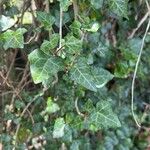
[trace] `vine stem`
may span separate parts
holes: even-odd
[[[140,61],[142,53],[144,46],[144,42],[147,34],[150,27],[150,18],[149,21],[147,25],[145,33],[143,37],[141,46],[137,61],[135,67],[134,73],[132,81],[131,94],[131,109],[134,121],[135,121],[136,125],[140,128],[141,128],[141,126],[137,119],[135,114],[134,111],[134,94],[135,80],[137,73],[138,68]]]
[[[82,117],[84,117],[84,114],[80,112],[80,111],[78,107],[78,96],[75,100],[75,107],[78,114],[79,115]]]
[[[59,45],[59,50],[62,46],[62,42],[61,44],[62,40],[62,27],[63,15],[63,11],[61,7],[60,8],[60,16],[59,29],[59,38],[60,36]]]

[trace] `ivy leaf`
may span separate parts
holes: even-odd
[[[104,85],[114,77],[110,72],[102,68],[96,67],[95,66],[92,70],[93,74],[94,74],[96,87],[99,88],[103,87]]]
[[[46,54],[49,55],[50,54],[50,50],[51,51],[58,45],[59,39],[59,35],[58,34],[54,34],[52,35],[51,36],[50,41],[44,40],[44,41],[41,46],[40,49],[41,50]]]
[[[70,26],[71,31],[77,36],[80,37],[81,31],[81,23],[78,21],[74,21]]]
[[[4,44],[3,46],[5,50],[9,48],[24,48],[24,39],[23,35],[27,30],[24,28],[20,28],[15,31],[9,30],[8,30],[2,34],[4,35],[2,36],[4,40]]]
[[[44,82],[46,80],[50,77],[54,75],[59,71],[63,70],[64,68],[64,66],[61,58],[50,55],[50,56],[45,54],[41,51],[37,50],[35,50],[29,54],[29,58],[30,64],[31,74],[33,79],[36,84],[39,83]]]
[[[80,84],[86,88],[88,89],[96,92],[97,91],[97,87],[96,89],[94,78],[90,70],[90,68],[87,64],[85,58],[82,58],[78,60],[78,61],[73,67],[70,71],[71,79],[79,84]]]
[[[94,108],[93,102],[89,99],[88,100],[84,105],[83,107],[83,111],[85,111],[91,113],[91,112]]]
[[[73,3],[72,2],[71,0],[58,0],[60,3],[60,9],[61,7],[63,11],[67,11],[69,6]]]
[[[57,118],[55,121],[53,133],[53,138],[59,138],[64,136],[65,123],[64,118]]]
[[[98,102],[96,106],[96,109],[92,109],[94,110],[90,113],[89,119],[88,117],[87,119],[91,126],[92,125],[93,125],[99,129],[106,128],[111,128],[120,127],[121,125],[121,124],[116,114],[113,112],[109,101],[105,101],[101,100],[103,101]]]
[[[65,42],[66,40],[65,45],[66,51],[72,54],[79,53],[81,51],[82,47],[82,41],[78,39],[71,35],[67,35],[65,38]]]
[[[127,8],[128,4],[128,0],[110,0],[109,5],[110,3],[110,9],[116,14],[121,17],[129,18],[128,17],[128,9]]]
[[[9,17],[2,15],[0,18],[0,30],[3,31],[4,31],[10,28],[14,25],[16,21],[13,19]]]
[[[90,28],[85,28],[83,29],[89,32],[97,32],[100,27],[100,26],[98,22],[94,22],[93,25],[92,23]]]
[[[131,70],[131,69],[128,64],[127,61],[119,61],[116,65],[116,67],[114,73],[115,77],[122,78],[127,78]]]
[[[44,27],[48,30],[50,30],[51,29],[53,24],[54,24],[55,20],[55,19],[51,14],[44,12],[38,11],[37,13],[37,17],[38,21],[40,21]]]
[[[53,113],[57,112],[57,111],[61,109],[59,108],[58,104],[54,103],[51,98],[50,96],[47,100],[47,106],[45,112],[50,114]]]
[[[103,0],[90,0],[91,3],[94,7],[96,9],[102,8],[103,4]]]

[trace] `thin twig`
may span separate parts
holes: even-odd
[[[73,5],[74,15],[74,19],[77,20],[78,14],[78,9],[77,0],[73,0]]]
[[[30,103],[28,103],[28,104],[24,109],[20,116],[20,118],[22,118],[27,110],[28,110],[29,106],[38,98],[42,96],[43,96],[44,93],[39,93],[41,94],[36,95]],[[14,138],[15,136],[15,141],[13,150],[15,150],[17,145],[17,137],[21,124],[19,123],[16,130],[15,134]]]
[[[142,42],[140,50],[136,64],[133,77],[132,81],[131,96],[131,106],[132,114],[136,124],[140,129],[141,127],[141,126],[137,119],[136,118],[134,111],[134,92],[135,80],[138,68],[142,53],[144,46],[144,42],[150,26],[150,20],[149,18],[149,22],[148,22],[146,30],[144,36],[142,40]]]
[[[132,32],[129,36],[128,39],[132,39],[135,34],[137,31],[141,26],[147,19],[149,15],[149,10],[140,21],[135,29],[134,28]]]
[[[12,69],[14,64],[15,60],[18,50],[17,48],[14,53],[14,55],[11,62],[9,69],[7,72],[7,74],[3,82],[4,85],[6,83]]]

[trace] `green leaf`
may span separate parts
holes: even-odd
[[[103,4],[103,0],[90,0],[90,2],[94,7],[96,9],[102,8]]]
[[[69,6],[72,4],[72,0],[58,0],[60,3],[60,9],[61,7],[63,11],[67,11]]]
[[[45,112],[50,114],[53,113],[54,113],[60,110],[59,106],[57,105],[59,104],[54,103],[51,98],[50,96],[47,100],[47,106]]]
[[[95,22],[91,24],[90,28],[85,28],[83,29],[89,32],[97,32],[100,27],[99,23],[97,22]]]
[[[101,88],[101,87],[105,86],[106,83],[113,78],[113,75],[111,73],[104,69],[103,68],[95,67],[91,68],[93,67],[88,66],[87,62],[85,58],[80,58],[76,64],[74,65],[70,71],[70,75],[72,80],[83,86],[88,89],[96,92],[97,90],[97,88]]]
[[[89,99],[84,105],[83,107],[83,111],[89,112],[90,113],[94,108],[93,102]]]
[[[94,75],[95,79],[95,84],[97,88],[101,88],[102,87],[109,81],[114,77],[110,72],[102,68],[98,67],[93,67],[92,71]]]
[[[3,33],[4,44],[3,46],[5,50],[9,48],[24,48],[24,39],[23,35],[27,30],[24,28],[20,28],[15,31],[9,30],[7,30],[7,31]]]
[[[128,0],[110,0],[109,5],[110,3],[110,9],[116,14],[121,17],[129,18],[128,17],[128,9],[127,8],[128,4]]]
[[[38,11],[37,13],[37,17],[38,21],[40,21],[43,26],[48,30],[51,30],[53,23],[54,25],[55,19],[52,15],[45,12]]]
[[[137,60],[138,54],[140,50],[142,42],[142,39],[138,38],[135,38],[131,39],[127,41],[121,45],[121,51],[126,60],[130,60],[128,61],[133,60],[133,61]]]
[[[121,124],[116,114],[113,112],[109,101],[105,101],[101,100],[103,101],[99,101],[96,106],[96,109],[93,109],[93,112],[92,110],[88,119],[87,117],[87,119],[91,126],[92,125],[93,125],[99,129],[105,128],[108,129],[106,128],[111,128],[120,127],[121,125]]]
[[[51,51],[55,48],[56,48],[57,44],[58,46],[59,39],[59,35],[58,34],[55,34],[51,35],[50,41],[44,40],[44,41],[41,46],[40,49],[41,50],[46,54],[49,55]]]
[[[3,15],[0,17],[0,31],[4,31],[12,27],[12,25],[13,27],[16,21],[13,19],[9,17],[7,17]]]
[[[44,54],[43,52],[38,50],[34,50],[33,52],[29,54],[30,67],[31,73],[33,79],[36,84],[39,83],[43,82],[49,78],[50,77],[56,74],[58,73],[56,72],[63,70],[64,68],[63,62],[61,58],[49,55]]]
[[[116,66],[114,74],[115,77],[122,78],[127,78],[131,70],[131,69],[127,63],[126,61],[119,61]]]
[[[74,21],[70,26],[71,31],[76,35],[79,37],[80,37],[81,31],[81,23],[78,21]]]
[[[88,89],[96,92],[97,90],[96,86],[95,85],[95,80],[90,70],[90,67],[88,66],[86,61],[85,58],[82,58],[78,60],[78,61],[73,67],[70,71],[70,73],[71,79],[79,84],[80,84],[86,88]]]
[[[78,39],[71,35],[67,35],[65,38],[65,46],[66,52],[73,54],[79,53],[81,51],[82,47],[82,41]]]
[[[59,138],[64,136],[65,123],[64,118],[57,118],[55,121],[53,133],[53,138]]]

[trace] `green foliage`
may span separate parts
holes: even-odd
[[[111,10],[119,16],[129,18],[127,17],[128,15],[128,0],[112,0],[109,2],[110,8]]]
[[[69,6],[73,3],[72,2],[71,0],[58,0],[60,3],[60,7],[62,10],[63,11],[67,11]]]
[[[44,41],[41,46],[40,49],[41,50],[46,54],[48,55],[53,52],[54,48],[56,48],[57,44],[58,46],[59,39],[59,35],[58,34],[55,34],[51,35],[50,41],[44,40]]]
[[[65,38],[65,46],[66,52],[70,53],[71,54],[75,54],[80,52],[82,48],[82,41],[78,39],[77,39],[73,36],[67,35]]]
[[[92,128],[94,127],[98,130],[104,128],[106,129],[112,127],[120,127],[121,125],[121,124],[118,118],[114,112],[113,113],[112,109],[110,105],[110,102],[106,101],[101,101],[96,104],[96,108],[91,110],[89,113],[90,113],[90,115],[88,119],[87,117],[88,122]]]
[[[2,38],[4,39],[4,44],[3,46],[5,50],[9,48],[24,48],[24,39],[23,35],[27,30],[23,28],[20,28],[15,31],[9,30],[8,29],[5,33],[4,31]]]
[[[49,14],[45,12],[38,11],[37,14],[37,18],[39,22],[40,20],[41,24],[46,28],[44,29],[50,30],[51,29],[53,24],[54,24],[55,20],[55,18]]]
[[[8,29],[14,25],[15,24],[15,20],[9,17],[7,17],[3,15],[0,17],[0,31],[4,31]]]
[[[53,138],[58,138],[63,137],[64,133],[65,125],[64,118],[57,118],[55,121],[53,133]]]
[[[42,52],[39,50],[34,50],[31,54],[30,52],[29,59],[31,66],[30,65],[31,72],[33,79],[36,84],[42,82],[43,82],[48,79],[52,76],[56,74],[59,70],[60,71],[64,69],[63,63],[61,59],[61,58],[50,55],[47,55]],[[51,66],[51,69],[49,69],[49,66]]]
[[[129,37],[133,29],[137,26],[138,22],[146,12],[146,5],[142,0],[141,4],[135,1],[121,0],[35,0],[30,3],[19,0],[8,0],[2,2],[0,21],[0,49],[1,53],[0,58],[0,79],[2,102],[0,108],[5,108],[2,111],[4,123],[0,124],[2,134],[0,134],[0,146],[3,145],[3,149],[15,149],[22,150],[26,149],[65,150],[129,150],[131,149],[136,150],[147,149],[149,134],[145,129],[149,128],[150,123],[149,110],[149,96],[150,52],[150,35],[146,37],[142,59],[139,66],[135,84],[135,110],[136,114],[146,128],[142,130],[137,129],[132,117],[131,110],[130,94],[132,78],[139,52],[141,48],[143,34],[146,27],[146,20],[131,39]]]
[[[80,84],[88,89],[96,92],[98,87],[99,88],[100,88],[104,86],[107,82],[113,78],[113,75],[107,71],[105,69],[96,67],[92,68],[93,67],[88,66],[87,62],[85,58],[80,58],[78,61],[73,67],[70,72],[70,75],[71,79]]]

